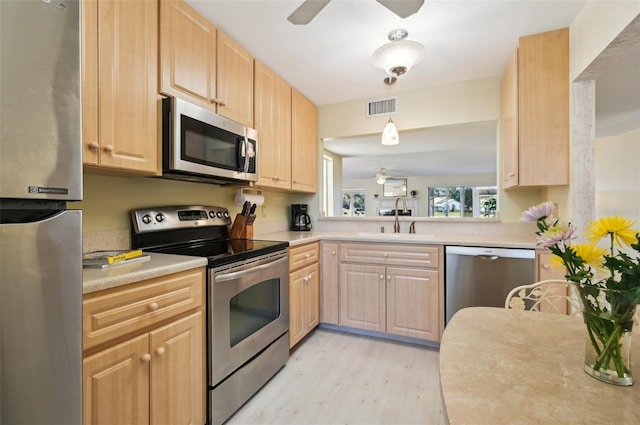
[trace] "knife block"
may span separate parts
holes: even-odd
[[[230,233],[230,237],[234,239],[253,239],[253,219],[249,217],[239,214],[237,214],[231,228]]]

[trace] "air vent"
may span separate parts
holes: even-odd
[[[397,112],[397,97],[390,97],[392,98],[381,99],[367,102],[366,107],[366,116],[371,117],[381,115],[385,115]]]

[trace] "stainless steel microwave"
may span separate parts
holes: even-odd
[[[184,180],[224,184],[243,182],[247,183],[257,181],[257,156],[258,150],[257,131],[200,107],[177,98],[169,97],[162,100],[163,177]]]

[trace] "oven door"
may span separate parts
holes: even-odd
[[[289,279],[288,252],[284,251],[280,253],[267,255],[246,261],[239,265],[211,269],[208,286],[209,343],[209,386],[215,386],[289,330]]]

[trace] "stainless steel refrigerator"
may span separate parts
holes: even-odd
[[[64,0],[0,0],[0,424],[81,424],[82,417],[82,211],[68,209],[68,202],[82,200],[82,152],[81,147],[79,2]]]

